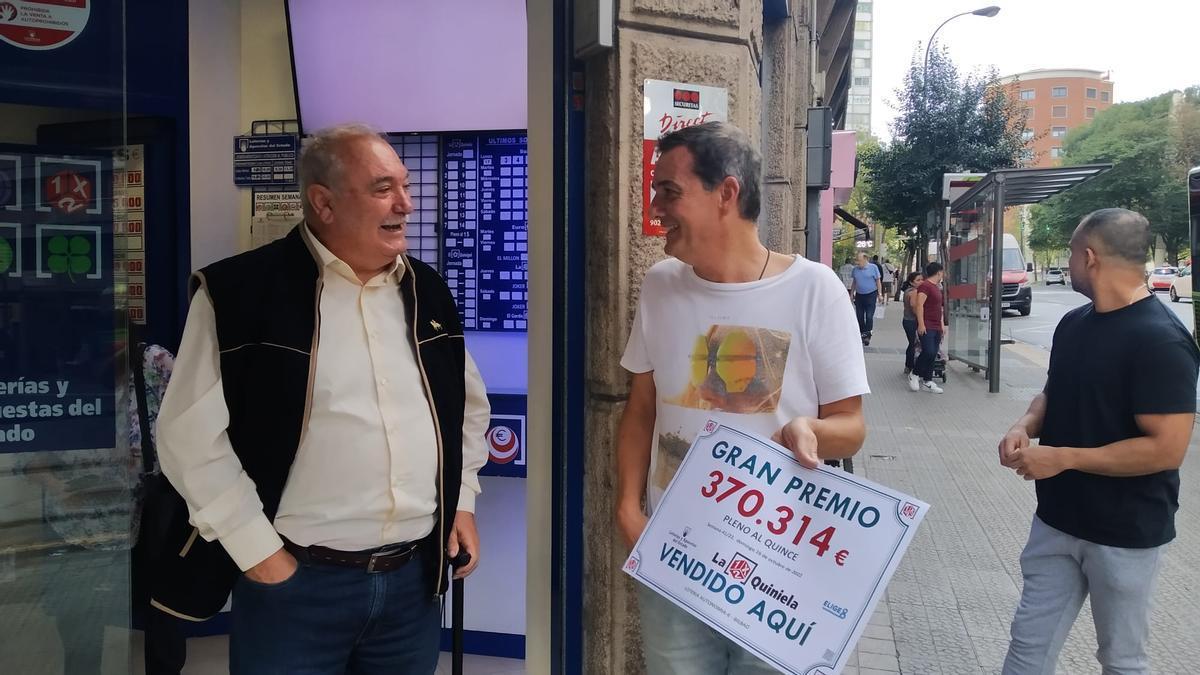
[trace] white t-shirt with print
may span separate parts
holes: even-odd
[[[653,372],[656,395],[656,418],[647,490],[649,511],[653,511],[695,437],[708,418],[768,437],[797,416],[816,417],[819,406],[869,392],[859,329],[842,282],[832,269],[797,256],[791,267],[779,275],[748,283],[715,283],[699,278],[691,267],[673,258],[659,262],[646,273],[634,322],[621,365],[633,373]]]

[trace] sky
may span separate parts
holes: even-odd
[[[939,31],[937,39],[963,72],[995,65],[1001,76],[1039,68],[1082,68],[1111,72],[1115,102],[1137,101],[1171,90],[1200,84],[1200,0],[971,0],[873,0],[872,133],[883,140],[891,139],[890,123],[896,115],[892,104],[915,53],[942,21],[960,12],[969,11],[996,3],[1002,10],[993,18],[970,15],[954,19]]]

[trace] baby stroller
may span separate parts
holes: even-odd
[[[933,361],[932,368],[932,379],[940,379],[943,383],[947,383],[947,359],[944,351],[939,350]],[[918,346],[915,355],[920,355],[921,351],[918,343]]]
[[[943,383],[947,383],[947,360],[939,353],[935,359],[934,359],[932,367],[932,375],[934,379],[940,379]]]

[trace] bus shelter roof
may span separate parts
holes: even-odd
[[[1038,203],[1052,196],[1089,180],[1112,168],[1112,163],[1075,166],[1040,168],[1001,169],[990,172],[974,186],[951,204],[951,211],[956,212],[968,208],[982,196],[999,185],[1003,185],[1003,207]]]

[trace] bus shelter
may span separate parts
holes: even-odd
[[[1112,167],[1111,163],[1081,166],[1046,168],[1000,169],[989,173],[950,204],[946,247],[946,309],[949,328],[947,356],[987,373],[990,393],[999,392],[1000,355],[1003,283],[993,284],[992,279],[1003,279],[1004,212],[1010,207],[1037,203],[1091,179]]]

